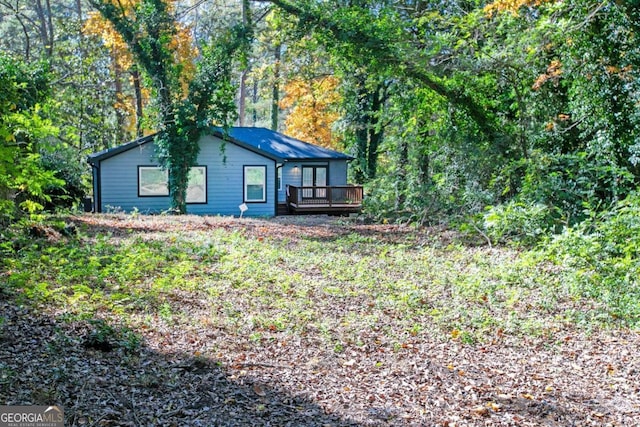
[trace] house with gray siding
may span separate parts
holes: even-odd
[[[219,215],[272,216],[284,213],[317,213],[340,214],[358,212],[361,207],[363,188],[347,184],[348,162],[354,158],[343,153],[301,141],[264,128],[234,127],[225,133],[219,128],[211,128],[211,132],[199,139],[200,150],[196,165],[192,166],[187,194],[187,209],[190,214]],[[160,168],[155,153],[154,134],[89,156],[88,161],[93,171],[94,212],[124,211],[129,212],[136,210],[142,213],[159,213],[167,211],[170,206],[167,171]]]

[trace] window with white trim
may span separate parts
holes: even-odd
[[[244,166],[244,202],[266,202],[266,166]]]

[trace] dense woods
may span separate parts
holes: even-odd
[[[582,0],[564,1],[285,1],[177,0],[24,2],[19,0],[0,2],[0,26],[2,50],[2,199],[4,216],[51,206],[52,194],[59,193],[56,204],[67,198],[71,206],[86,188],[89,170],[82,164],[85,155],[161,129],[159,158],[169,170],[175,210],[183,213],[187,171],[197,156],[196,138],[208,124],[264,126],[353,154],[352,181],[368,185],[368,214],[378,219],[425,223],[463,221],[500,240],[530,228],[534,234],[554,232],[608,209],[634,191],[640,172],[637,12],[635,2]],[[28,174],[35,182],[24,183],[26,169],[41,171]]]
[[[284,425],[387,426],[640,425],[639,361],[640,289],[640,0],[0,0],[0,405],[58,405],[64,408],[65,425]],[[168,172],[172,214],[189,213],[186,199],[189,171],[198,157],[198,138],[211,127],[261,126],[350,154],[349,182],[365,187],[364,213],[350,218],[281,216],[270,219],[129,213],[79,214],[92,190],[88,155],[154,133],[157,159]]]

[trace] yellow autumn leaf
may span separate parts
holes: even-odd
[[[334,75],[309,80],[297,79],[288,82],[285,87],[285,95],[279,103],[280,108],[288,109],[289,113],[285,121],[286,129],[285,133],[289,136],[329,148],[337,149],[337,142],[333,136],[332,131],[333,125],[340,117],[336,107],[341,99],[338,89],[339,81]]]
[[[495,0],[484,7],[484,11],[487,16],[491,17],[498,13],[503,12],[508,12],[517,17],[519,9],[526,6],[531,7],[540,6],[541,4],[556,1],[562,1],[560,0]]]
[[[101,38],[105,46],[110,50],[115,66],[122,70],[130,70],[134,64],[134,60],[127,44],[109,21],[103,18],[99,12],[90,12],[83,26],[83,32],[88,35],[92,35]],[[180,65],[180,80],[183,96],[187,95],[188,83],[192,78],[196,71],[195,61],[199,53],[193,40],[191,27],[178,25],[169,46],[176,60]],[[135,8],[140,0],[112,0],[127,17],[133,15]],[[175,10],[175,0],[166,0],[169,10]],[[133,106],[127,109],[129,113],[133,113]],[[131,105],[134,101],[130,100]]]
[[[498,404],[494,402],[490,402],[486,404],[487,408],[488,408],[495,412],[499,412],[501,410],[501,406]]]

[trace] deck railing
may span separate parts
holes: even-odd
[[[356,210],[361,208],[363,199],[363,187],[350,185],[340,186],[297,186],[287,185],[287,205],[297,210],[326,208],[330,209],[349,209]]]

